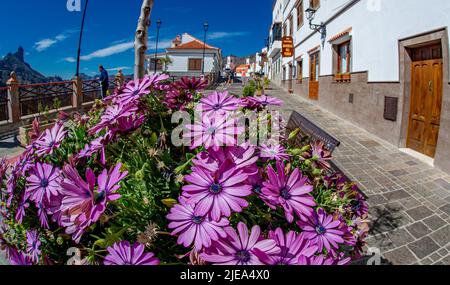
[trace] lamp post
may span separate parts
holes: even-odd
[[[320,25],[314,24],[311,22],[314,20],[317,10],[316,10],[312,8],[308,8],[306,11],[306,16],[309,22],[310,28],[310,29],[315,31],[321,34],[322,40],[324,41],[326,37],[326,27],[324,23],[322,22]]]
[[[82,39],[84,27],[86,13],[89,1],[90,0],[86,0],[86,3],[84,9],[81,26],[80,33],[79,41],[78,45],[77,60],[76,77],[79,77],[80,61]]]
[[[157,25],[157,29],[156,46],[155,52],[154,69],[154,74],[158,73],[157,72],[157,68],[158,58],[157,59],[158,52],[158,48],[159,38],[160,30],[162,23],[161,19],[158,19],[156,23]]]
[[[209,25],[206,21],[203,26],[204,28],[204,41],[203,52],[202,69],[202,73],[203,77],[205,73],[205,60],[206,44],[206,38],[207,32],[209,28]]]

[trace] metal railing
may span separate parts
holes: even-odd
[[[101,98],[101,89],[100,82],[96,80],[88,80],[82,82],[83,102],[84,103],[91,102]]]
[[[19,85],[19,95],[21,116],[26,116],[41,113],[47,110],[57,109],[72,106],[73,82],[69,81],[62,82],[58,82],[41,84]]]
[[[82,82],[83,102],[83,103],[92,102],[98,99],[101,99],[101,86],[99,81],[97,80],[87,80]],[[115,90],[117,88],[117,84],[115,80],[115,77],[111,77],[109,80],[109,91],[111,95]],[[124,85],[125,84],[126,84],[132,80],[133,80],[133,78],[128,76],[129,77],[125,77]]]
[[[0,87],[0,122],[9,120],[9,116],[8,99],[8,88],[6,87]]]

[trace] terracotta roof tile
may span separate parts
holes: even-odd
[[[331,37],[328,41],[328,42],[332,42],[337,40],[347,35],[352,31],[352,27],[349,28]]]

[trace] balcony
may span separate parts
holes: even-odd
[[[282,30],[281,23],[275,23],[272,28],[270,43],[268,55],[269,58],[273,58],[276,54],[280,52],[282,47]]]
[[[280,40],[276,40],[271,43],[268,53],[268,57],[271,58],[272,58],[281,51],[282,47],[282,43],[281,38]]]

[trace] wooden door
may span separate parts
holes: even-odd
[[[319,54],[318,52],[311,55],[310,56],[310,70],[309,91],[309,98],[313,100],[318,100],[319,94]]]
[[[443,91],[443,59],[428,59],[430,60],[415,61],[412,63],[411,96],[410,102],[411,102],[409,122],[407,142],[407,147],[431,157],[435,157],[437,143],[439,133]]]
[[[293,92],[293,65],[291,64],[289,64],[289,75],[288,88],[289,92]]]

